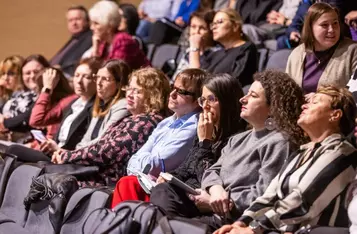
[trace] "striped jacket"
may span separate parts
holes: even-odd
[[[344,204],[347,189],[350,182],[354,180],[356,174],[357,156],[357,150],[339,134],[332,134],[319,143],[315,143],[311,142],[300,147],[295,157],[289,162],[284,165],[280,172],[270,184],[263,195],[257,198],[243,214],[240,220],[247,224],[254,219],[258,221],[264,229],[277,230],[288,232],[296,231],[301,226],[307,225],[338,226],[348,227],[348,221],[347,212]]]

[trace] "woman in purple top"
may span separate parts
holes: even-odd
[[[326,85],[333,85],[336,87],[342,88],[346,86],[357,64],[357,45],[350,39],[341,36],[341,23],[339,19],[338,10],[327,3],[315,3],[309,9],[305,19],[301,38],[302,44],[295,49],[289,57],[286,71],[303,89],[306,94],[316,91],[319,86]]]

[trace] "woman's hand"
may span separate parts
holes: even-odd
[[[185,26],[185,22],[183,21],[183,17],[177,17],[175,20],[175,24],[176,24],[181,27],[184,27]]]
[[[290,33],[290,40],[295,42],[299,42],[301,37],[301,34],[298,32],[294,31]]]
[[[200,113],[199,120],[198,124],[197,131],[198,138],[200,142],[204,140],[205,139],[212,140],[213,136],[214,129],[214,125],[212,119],[212,114],[209,112],[205,111],[202,113]]]
[[[57,150],[53,153],[51,160],[52,163],[59,164],[63,164],[64,162],[61,155],[62,155],[63,152],[65,152],[65,150],[61,149]]]
[[[99,55],[99,51],[100,39],[98,35],[93,34],[92,37],[92,56],[94,57],[98,57]]]
[[[59,78],[57,75],[57,71],[55,69],[49,68],[47,69],[46,69],[42,76],[43,78],[43,87],[46,88],[47,88],[53,91],[58,82]]]
[[[196,48],[200,49],[202,46],[202,41],[203,43],[202,36],[198,34],[193,34],[195,35],[191,35],[189,38],[190,48]]]
[[[229,200],[228,194],[221,185],[214,185],[209,189],[210,197],[210,204],[213,211],[214,212],[221,216],[223,216],[229,212],[230,210],[230,206],[232,206],[230,203],[230,198]]]
[[[167,182],[163,177],[159,176],[156,181],[157,184],[159,184]]]
[[[47,140],[41,143],[40,146],[40,150],[46,154],[51,154],[56,151],[60,149],[55,141],[51,139],[47,139]]]
[[[199,195],[195,195],[189,194],[190,201],[191,200],[192,200],[200,211],[203,212],[211,212],[212,210],[212,209],[210,205],[210,195],[205,191],[201,189],[195,189],[200,193]]]
[[[225,225],[220,228],[221,229],[216,230],[213,234],[223,234],[227,233],[242,234],[254,234],[254,232],[242,222],[238,221],[230,225]]]

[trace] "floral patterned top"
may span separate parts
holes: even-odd
[[[11,118],[23,113],[24,113],[29,110],[33,103],[35,103],[38,95],[34,92],[29,90],[30,91],[18,91],[13,93],[10,98],[4,105],[2,110],[2,114],[7,118]]]
[[[163,118],[160,114],[152,113],[139,115],[126,117],[122,121],[118,121],[108,128],[108,129],[97,142],[89,146],[73,151],[66,151],[61,154],[63,163],[72,164],[79,164],[99,167],[99,175],[80,184],[93,186],[97,185],[114,185],[121,177],[126,175],[126,171],[127,163],[131,156],[137,152],[145,143],[157,125]]]

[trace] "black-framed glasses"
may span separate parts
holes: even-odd
[[[172,91],[176,91],[179,95],[189,96],[193,96],[194,98],[195,94],[195,93],[182,89],[179,88],[174,86],[172,90]]]
[[[207,101],[208,104],[211,105],[215,103],[215,102],[219,100],[213,95],[210,95],[206,97],[202,97],[202,96],[197,99],[198,100],[198,104],[202,107],[204,107],[205,102]]]
[[[143,93],[143,89],[136,88],[128,86],[126,86],[121,89],[121,90],[125,91],[127,94],[132,93],[134,94],[132,95],[138,95],[142,93]]]

